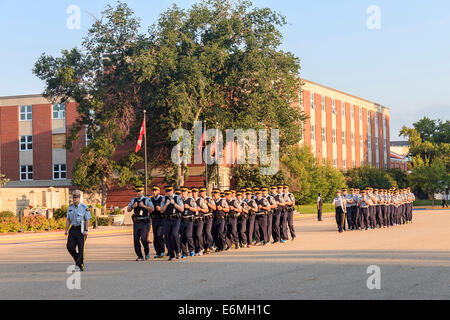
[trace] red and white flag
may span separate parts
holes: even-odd
[[[202,135],[197,149],[198,151],[199,156],[202,157],[203,146],[206,136],[206,130],[204,130]]]
[[[136,146],[135,153],[138,153],[142,146],[143,137],[145,132],[145,119],[144,119],[142,124],[138,141]]]

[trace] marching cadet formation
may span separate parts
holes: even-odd
[[[350,189],[350,195],[347,189],[337,190],[336,195],[332,203],[335,207],[336,213],[336,221],[339,233],[349,230],[368,230],[378,228],[388,228],[403,224],[412,223],[412,214],[413,204],[415,197],[410,188],[398,190],[392,188],[389,190],[368,188],[364,190]]]
[[[128,206],[128,212],[132,211],[134,246],[137,257],[136,261],[150,260],[147,236],[151,222],[154,236],[155,259],[163,258],[168,256],[169,261],[234,249],[247,248],[256,245],[264,246],[270,243],[286,243],[289,239],[294,240],[296,236],[294,231],[293,218],[295,199],[287,185],[279,185],[270,187],[270,195],[268,187],[256,188],[248,188],[237,191],[233,190],[222,192],[218,189],[214,189],[211,197],[207,195],[207,191],[205,187],[195,188],[182,187],[178,189],[168,185],[164,188],[165,196],[160,195],[161,188],[155,185],[152,189],[153,196],[144,198],[142,187],[136,187],[137,197],[133,198]],[[141,244],[144,250],[142,254]]]

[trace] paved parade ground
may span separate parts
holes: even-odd
[[[278,300],[301,299],[450,299],[450,210],[425,210],[414,212],[413,224],[369,231],[355,231],[339,234],[336,229],[334,217],[328,214],[320,224],[314,217],[296,217],[295,223],[297,238],[294,242],[241,249],[169,262],[166,258],[144,262],[135,262],[131,231],[130,227],[105,228],[91,232],[86,245],[86,272],[81,273],[81,289],[68,290],[66,282],[70,275],[65,272],[73,262],[65,247],[66,243],[63,233],[5,236],[0,237],[0,299],[208,299],[219,300],[242,299],[274,299]],[[379,266],[381,289],[368,290],[367,281],[372,274],[367,274],[367,268],[372,265]]]

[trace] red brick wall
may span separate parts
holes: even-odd
[[[325,98],[325,102],[326,126],[326,131],[327,151],[327,160],[333,164],[334,155],[333,154],[332,133],[332,99],[328,97]]]
[[[360,152],[360,126],[359,113],[360,107],[355,105],[354,106],[354,120],[355,126],[354,130],[355,146],[355,163],[356,167],[360,167],[361,165],[361,156],[362,156]]]
[[[322,117],[321,100],[321,96],[319,95],[315,95],[316,113],[315,112],[316,122],[316,158],[317,162],[322,163],[323,156],[322,143]]]
[[[371,150],[372,152],[370,156],[372,157],[372,166],[375,167],[376,167],[376,152],[375,133],[375,112],[371,110],[370,112],[371,126]]]
[[[52,178],[52,114],[51,116],[52,108],[51,104],[43,104],[39,105],[33,105],[33,118],[32,122],[33,142],[33,180],[51,180]]]
[[[1,161],[0,172],[12,181],[16,181],[20,180],[19,150],[19,106],[10,106],[6,107],[0,107],[0,127]]]
[[[310,108],[310,92],[305,90],[304,92],[303,90],[303,99],[304,113],[308,118],[304,123],[303,130],[305,145],[311,147],[311,129]]]
[[[346,148],[347,156],[346,154],[347,164],[347,168],[351,168],[352,162],[352,154],[351,135],[351,115],[350,106],[347,102],[347,104],[345,104],[346,112]]]
[[[383,125],[383,118],[381,113],[377,113],[378,119],[378,127],[379,147],[379,153],[380,161],[379,159],[380,167],[384,169],[384,144]]]
[[[388,163],[388,168],[390,168],[390,119],[389,115],[387,115],[385,116],[386,120],[386,137],[387,143],[386,141],[387,146],[386,147],[386,151]]]
[[[368,116],[367,109],[363,108],[363,115],[362,113],[363,119],[363,154],[364,164],[367,165],[368,165],[368,156],[369,158],[368,151],[368,143],[367,138],[368,128],[368,124],[367,120]]]
[[[341,101],[337,100],[335,101],[336,109],[336,139],[337,149],[336,147],[337,153],[337,168],[339,169],[343,169],[343,159],[342,154],[343,150],[342,145],[342,105]]]

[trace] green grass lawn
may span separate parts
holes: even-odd
[[[302,214],[317,214],[317,208],[316,204],[313,204],[309,205],[296,205],[296,211],[301,213]],[[322,213],[324,213],[335,212],[334,208],[335,207],[330,204],[332,203],[325,203],[323,204]]]
[[[417,200],[415,201],[414,202],[414,206],[432,206],[432,200]],[[434,203],[435,206],[441,206],[442,200],[435,200]]]

